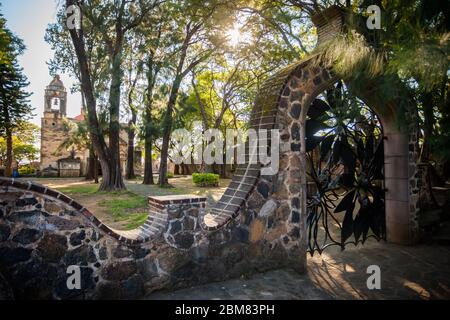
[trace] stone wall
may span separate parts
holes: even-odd
[[[201,228],[205,213],[205,199],[197,197],[157,197],[149,199],[149,218],[145,225],[136,230],[121,232],[108,228],[78,203],[58,192],[36,184],[1,178],[0,183],[0,272],[4,279],[3,284],[8,284],[17,299],[110,299],[138,298],[155,290],[179,288],[206,282],[216,281],[285,266],[292,265],[293,259],[302,259],[295,250],[291,252],[271,243],[271,239],[282,239],[287,235],[284,229],[267,227],[278,223],[274,211],[257,214],[244,208],[240,217],[219,230],[207,231]],[[67,268],[72,265],[80,266],[82,285],[80,290],[68,290],[66,284],[68,276]],[[155,221],[162,227],[155,229]],[[143,237],[144,231],[152,236]]]

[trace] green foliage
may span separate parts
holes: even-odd
[[[65,149],[67,150],[73,148],[80,150],[88,149],[90,146],[90,140],[89,135],[88,126],[86,121],[74,122],[65,118],[63,121],[63,126],[67,134],[65,138],[62,143],[58,146],[57,151]]]
[[[36,170],[32,167],[28,165],[24,165],[26,166],[21,166],[18,170],[18,171],[21,176],[30,175],[34,175],[36,172]]]
[[[366,79],[373,79],[382,75],[385,71],[384,58],[382,53],[378,52],[366,42],[363,36],[355,32],[336,37],[317,49],[318,55],[315,61],[319,65],[333,66],[333,69],[339,77],[346,80],[355,82]]]
[[[384,4],[383,21],[384,28],[380,35],[384,48],[389,54],[387,72],[398,74],[403,79],[413,79],[419,83],[421,90],[430,91],[441,86],[449,68],[450,38],[450,29],[449,2],[434,0],[417,0],[413,1],[399,0],[394,0]]]
[[[25,47],[21,39],[14,35],[10,30],[6,28],[6,21],[0,13],[0,43],[3,43],[0,47],[0,135],[4,135],[10,133],[13,128],[17,127],[20,122],[26,120],[31,114],[32,109],[28,100],[29,94],[23,89],[29,85],[22,69],[18,64],[18,56],[23,53]]]
[[[13,153],[15,160],[19,163],[25,160],[34,161],[38,158],[39,150],[36,146],[37,139],[40,131],[39,127],[29,122],[24,121],[18,123],[12,131],[12,147]],[[6,138],[0,136],[0,159],[4,161],[6,160],[6,155],[7,147]]]
[[[197,186],[203,187],[214,186],[218,186],[219,184],[219,176],[218,174],[208,173],[193,173],[192,175],[193,183]]]
[[[415,78],[424,90],[430,91],[441,85],[444,78],[449,67],[449,60],[448,56],[450,52],[450,33],[446,33],[437,38],[431,37],[427,39],[423,39],[416,43],[413,42],[403,46],[397,45],[393,46],[394,54],[392,58],[389,62],[389,69],[392,73],[397,71],[402,78],[406,79]]]

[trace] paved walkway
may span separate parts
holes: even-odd
[[[450,299],[450,246],[438,246],[422,245],[411,247],[399,246],[371,240],[365,245],[357,248],[351,247],[342,252],[336,247],[330,248],[321,256],[317,255],[312,258],[308,258],[308,274],[300,275],[291,270],[277,270],[244,278],[209,284],[187,289],[171,292],[157,292],[150,295],[146,299],[175,299],[179,300],[202,299],[236,299],[240,300],[259,299]],[[381,290],[368,290],[366,283],[369,274],[366,273],[368,265],[378,265],[381,270]]]

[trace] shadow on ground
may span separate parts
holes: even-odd
[[[369,240],[364,246],[350,247],[342,252],[338,247],[330,248],[321,256],[317,255],[308,258],[308,274],[300,275],[291,270],[283,269],[255,275],[248,278],[235,279],[171,292],[156,292],[146,297],[146,299],[170,299],[189,300],[199,299],[203,300],[226,299],[248,300],[255,299],[428,299],[450,299],[450,246],[438,246],[422,245],[407,247]],[[366,283],[369,276],[366,268],[371,265],[378,265],[381,270],[381,290],[369,290]]]

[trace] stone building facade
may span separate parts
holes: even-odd
[[[61,145],[68,136],[69,132],[68,126],[64,123],[68,121],[77,122],[81,122],[85,120],[85,116],[82,108],[80,115],[73,118],[67,118],[67,92],[59,76],[57,74],[45,89],[44,106],[44,113],[41,122],[41,128],[40,171],[42,176],[51,176],[66,177],[83,176],[86,174],[89,155],[89,149],[84,149],[80,150],[75,148],[73,149],[61,148]],[[120,131],[120,155],[123,173],[125,173],[127,154],[127,133],[125,129]],[[141,159],[141,150],[135,150],[135,173],[140,174],[142,170]]]

